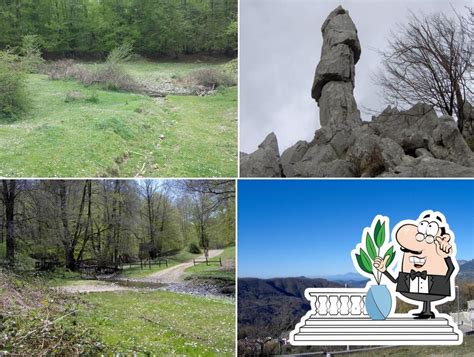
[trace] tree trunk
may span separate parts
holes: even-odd
[[[14,265],[15,247],[14,224],[14,214],[16,191],[16,180],[2,180],[3,186],[3,199],[5,207],[6,234],[6,255],[5,257],[9,265]]]
[[[62,225],[62,241],[64,249],[65,254],[65,258],[66,268],[72,271],[76,270],[76,265],[74,257],[74,250],[70,243],[71,236],[70,235],[68,218],[67,203],[67,195],[66,182],[60,179],[59,184],[60,213]]]
[[[464,100],[458,83],[456,82],[454,86],[455,87],[456,103],[457,104],[456,109],[458,119],[457,123],[459,131],[462,133],[462,132],[464,128],[465,117],[463,108],[464,106]]]

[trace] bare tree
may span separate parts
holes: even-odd
[[[394,32],[386,50],[380,52],[383,59],[383,71],[376,76],[376,82],[384,89],[384,96],[388,104],[397,106],[412,105],[421,102],[430,104],[445,114],[457,117],[459,131],[463,130],[465,115],[463,108],[465,101],[472,102],[473,84],[469,73],[472,68],[472,20],[472,10],[468,9],[469,14],[464,16],[457,14],[452,18],[440,13],[420,17],[412,13],[407,24],[399,26],[396,32]]]

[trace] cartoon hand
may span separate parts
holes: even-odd
[[[378,271],[382,272],[382,273],[386,271],[386,266],[387,262],[390,257],[387,255],[384,259],[380,257],[376,257],[374,261],[373,265]]]
[[[448,257],[452,252],[452,245],[449,243],[451,238],[447,233],[446,235],[445,235],[441,237],[440,236],[436,237],[434,242],[435,242],[437,250],[438,255],[439,255],[444,258]]]

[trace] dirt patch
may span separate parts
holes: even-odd
[[[62,286],[55,289],[65,293],[85,293],[102,292],[119,291],[130,290],[134,290],[133,288],[125,287],[119,285],[114,283],[99,281],[92,281],[82,284],[74,285],[70,285]]]

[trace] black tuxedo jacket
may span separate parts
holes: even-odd
[[[446,257],[445,261],[448,268],[446,275],[427,275],[428,283],[428,294],[431,295],[450,296],[450,278],[455,269],[450,257]],[[410,273],[400,272],[396,280],[387,270],[383,274],[389,278],[392,282],[397,284],[396,291],[402,293],[410,293]]]

